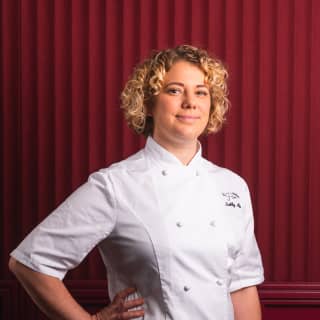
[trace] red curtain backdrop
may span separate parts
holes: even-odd
[[[70,193],[87,179],[88,174],[132,154],[144,145],[144,139],[134,134],[127,128],[119,108],[119,94],[134,65],[149,54],[150,50],[187,43],[206,48],[225,62],[230,72],[230,98],[232,105],[226,126],[222,132],[203,140],[204,153],[211,161],[234,170],[246,179],[251,190],[255,216],[257,238],[262,252],[267,283],[261,290],[267,299],[276,298],[278,290],[295,290],[294,283],[306,283],[299,289],[320,301],[320,258],[320,207],[319,202],[320,180],[320,62],[320,2],[315,0],[55,0],[2,0],[0,9],[1,29],[0,77],[1,129],[1,216],[0,233],[1,247],[0,274],[3,302],[13,280],[7,268],[8,253],[19,244],[22,238]],[[104,279],[106,273],[95,251],[82,266],[69,274],[67,279]],[[281,287],[272,284],[279,281],[285,284]]]

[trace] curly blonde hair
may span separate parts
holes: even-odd
[[[153,134],[153,119],[150,115],[150,111],[154,104],[155,98],[160,92],[162,88],[165,75],[176,61],[183,60],[189,62],[199,67],[203,72],[205,76],[205,83],[208,85],[211,99],[211,106],[208,124],[203,133],[204,134],[214,133],[220,130],[225,120],[225,115],[229,106],[227,82],[228,73],[222,62],[217,59],[210,57],[206,51],[189,45],[181,45],[174,48],[154,52],[151,56],[136,67],[131,77],[127,82],[121,94],[121,107],[124,111],[125,117],[129,127],[139,134],[143,134],[146,136]]]

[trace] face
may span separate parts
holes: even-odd
[[[195,65],[182,60],[176,62],[166,74],[164,78],[164,83],[160,93],[156,96],[155,103],[152,110],[152,114],[154,123],[153,138],[163,146],[173,146],[183,144],[196,144],[198,138],[202,133],[206,127],[208,122],[210,109],[210,95],[208,87],[205,83],[204,73]]]

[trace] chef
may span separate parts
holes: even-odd
[[[200,135],[218,131],[223,124],[228,106],[226,81],[227,71],[219,60],[210,57],[206,51],[187,45],[157,52],[137,66],[122,93],[122,106],[129,126],[147,137],[145,148],[124,160],[90,175],[88,181],[74,192],[53,212],[31,232],[11,254],[10,267],[40,309],[51,319],[82,320],[138,319],[153,320],[183,320],[188,319],[211,320],[261,320],[260,306],[256,285],[263,281],[263,269],[259,250],[255,239],[253,216],[249,191],[243,179],[229,170],[213,164],[203,157],[198,139]],[[67,271],[79,265],[89,252],[97,245],[107,270],[109,294],[112,303],[92,316],[77,304],[62,282]]]

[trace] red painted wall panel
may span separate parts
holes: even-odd
[[[222,132],[203,140],[204,153],[212,161],[236,171],[248,181],[254,206],[257,238],[263,255],[267,283],[307,283],[305,290],[320,281],[319,229],[320,213],[318,202],[320,186],[320,92],[318,88],[320,81],[320,3],[316,0],[257,0],[151,0],[44,1],[34,0],[2,0],[0,9],[1,31],[0,80],[1,126],[1,201],[0,238],[2,245],[0,260],[0,281],[12,281],[6,265],[9,253],[27,233],[71,192],[85,180],[90,172],[119,160],[138,150],[144,143],[144,139],[130,132],[123,119],[119,106],[120,92],[134,65],[154,49],[186,43],[204,47],[224,60],[230,71],[230,98],[232,105],[226,126]],[[104,268],[95,250],[82,266],[68,275],[68,279],[104,279]],[[284,304],[277,308],[266,305],[265,314],[272,319],[286,310]],[[269,294],[277,295],[278,286]],[[311,306],[309,312],[320,312]]]

